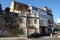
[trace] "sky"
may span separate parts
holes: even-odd
[[[45,6],[47,6],[47,7],[52,9],[52,10],[54,21],[55,22],[57,23],[58,21],[58,19],[60,19],[60,0],[16,0],[15,1],[19,2],[31,5],[36,7],[41,8]],[[0,4],[2,4],[2,7],[3,11],[6,7],[10,7],[11,2],[14,1],[14,0],[0,0]],[[60,21],[60,20],[59,20],[59,21]]]

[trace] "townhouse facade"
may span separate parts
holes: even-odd
[[[20,21],[19,25],[19,29],[20,33],[19,31],[20,35],[19,33],[20,36],[25,34],[25,36],[30,35],[34,33],[40,33],[39,26],[39,16],[38,11],[36,11],[37,8],[33,6],[29,6],[25,4],[14,1],[11,3],[10,10],[11,8],[10,12],[13,12],[19,14],[18,17],[19,15],[19,21],[20,19],[19,23]],[[20,32],[23,31],[22,33]],[[23,34],[23,32],[24,32],[24,33]]]
[[[28,36],[30,34],[31,35],[33,33],[40,33],[39,28],[39,14],[38,14],[36,9],[38,8],[31,6],[29,6],[29,10],[31,11],[27,11],[30,13],[27,13],[27,28]],[[31,31],[31,32],[30,33],[30,31]]]

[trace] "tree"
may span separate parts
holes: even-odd
[[[20,35],[24,35],[25,33],[25,31],[21,28],[22,29],[18,29],[20,30],[18,31]]]
[[[60,32],[60,23],[57,28]]]

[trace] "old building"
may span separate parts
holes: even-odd
[[[14,1],[11,3],[10,10],[11,8],[10,12],[13,12],[19,14],[18,17],[19,15],[19,36],[23,35],[27,36],[27,32],[26,21],[26,13],[25,13],[28,7],[26,4],[21,3]]]
[[[19,15],[18,14],[19,18],[20,22],[19,20],[20,24],[19,22],[19,32],[20,30],[19,34],[20,33],[19,35],[21,35],[25,34],[26,36],[37,32],[37,33],[41,32],[39,30],[39,15],[36,7],[32,6],[29,6],[25,4],[14,1],[11,3],[10,10],[11,8],[10,12],[18,13]],[[23,31],[23,32],[22,33],[22,31]]]
[[[28,10],[29,13],[27,13],[27,26],[28,32],[27,30],[28,34],[36,33],[39,33],[39,19],[38,8],[37,8],[33,6],[29,6],[30,13]]]

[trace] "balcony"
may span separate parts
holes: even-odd
[[[52,22],[51,24],[48,24],[48,26],[53,27],[53,26]]]
[[[19,13],[19,16],[26,16],[26,13]]]
[[[48,14],[48,19],[51,19],[52,21],[53,16],[49,16]]]
[[[27,27],[30,28],[34,28],[36,27],[30,24],[27,24]]]
[[[48,11],[47,14],[51,16],[53,16],[52,12]]]
[[[52,27],[53,26],[53,22],[50,20],[48,20],[48,25]]]
[[[40,14],[36,13],[36,17],[39,17],[39,15]]]
[[[27,13],[27,17],[35,17],[39,18],[39,14],[31,13]]]

